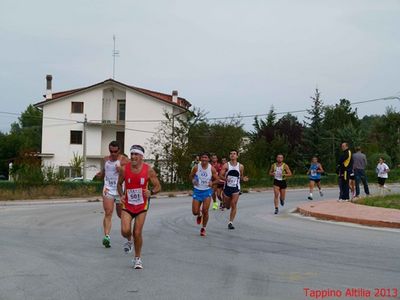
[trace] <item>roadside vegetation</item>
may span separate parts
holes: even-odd
[[[389,208],[400,209],[400,194],[389,194],[391,195],[379,196],[373,196],[359,199],[356,204],[361,204],[371,206]]]
[[[289,187],[306,187],[308,183],[306,173],[312,157],[317,155],[326,172],[322,179],[323,185],[337,185],[337,178],[335,173],[337,159],[341,153],[340,144],[344,141],[348,142],[351,149],[359,145],[368,158],[367,172],[370,184],[376,182],[375,170],[378,158],[382,156],[391,169],[388,182],[397,182],[400,178],[400,113],[390,106],[384,115],[371,115],[359,118],[355,107],[346,99],[340,99],[336,105],[324,105],[320,92],[317,88],[310,99],[305,121],[301,121],[291,113],[281,114],[271,107],[268,114],[254,118],[252,129],[245,128],[241,114],[218,120],[207,119],[207,113],[198,108],[191,109],[185,117],[165,113],[166,120],[160,123],[159,129],[149,142],[149,147],[152,155],[155,159],[152,164],[162,180],[163,191],[168,192],[190,190],[191,186],[188,176],[195,155],[205,150],[217,154],[218,158],[227,157],[231,149],[239,150],[239,161],[245,165],[245,173],[251,180],[243,185],[243,190],[247,191],[251,188],[270,188],[273,180],[267,175],[267,171],[278,153],[282,153],[295,176],[288,179]],[[0,133],[0,191],[0,199],[28,199],[48,197],[79,197],[100,195],[102,182],[66,182],[63,174],[59,172],[57,166],[42,167],[40,158],[42,125],[42,112],[31,105],[20,116],[18,122],[13,123],[8,133]],[[79,153],[75,153],[70,165],[76,177],[82,174],[82,158]],[[10,175],[15,182],[8,183],[4,182]],[[13,163],[11,172],[9,172],[9,162]]]

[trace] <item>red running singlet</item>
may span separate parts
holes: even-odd
[[[125,202],[121,208],[135,215],[148,210],[149,200],[145,195],[144,191],[148,186],[148,177],[149,165],[145,163],[142,164],[142,168],[140,172],[136,174],[132,172],[131,167],[131,162],[126,164],[125,171]]]

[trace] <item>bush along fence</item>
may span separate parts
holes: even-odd
[[[5,181],[0,181],[0,200],[32,199],[51,198],[87,197],[96,196],[101,197],[103,182],[99,181],[83,182],[75,182],[61,181],[54,183],[30,183],[26,182],[20,183]],[[247,182],[242,183],[242,188],[244,192],[251,188],[271,188],[273,181],[271,177],[266,177],[259,179],[251,179]],[[162,192],[172,192],[187,191],[193,189],[190,182],[173,184],[169,183],[162,183]],[[306,187],[309,182],[308,175],[296,175],[287,179],[289,187]],[[323,186],[327,185],[332,186],[336,185],[338,179],[336,174],[333,173],[322,176],[321,182]],[[389,174],[388,183],[400,182],[400,169],[394,169]],[[369,183],[373,184],[377,182],[375,171],[367,171]]]

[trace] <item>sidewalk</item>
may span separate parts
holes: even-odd
[[[319,219],[355,223],[363,225],[381,227],[400,228],[400,210],[394,209],[375,207],[351,203],[352,202],[339,202],[336,200],[325,200],[323,201],[311,201],[298,206],[296,212],[297,212],[305,216],[311,216]]]

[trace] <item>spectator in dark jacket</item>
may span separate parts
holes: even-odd
[[[350,198],[349,193],[349,177],[352,172],[353,168],[352,163],[353,163],[352,158],[352,154],[350,150],[349,151],[348,143],[345,142],[341,144],[342,153],[340,157],[338,162],[337,169],[339,177],[339,186],[340,192],[339,197],[339,201],[349,201]]]

